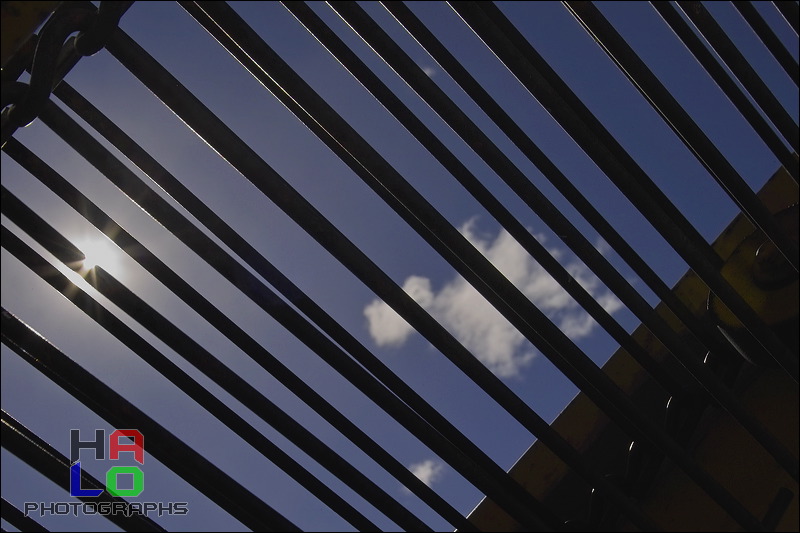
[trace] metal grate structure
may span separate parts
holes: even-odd
[[[28,514],[27,501],[46,501],[40,477],[58,491],[105,487],[102,464],[69,484],[75,461],[68,429],[77,427],[84,442],[97,426],[141,431],[147,456],[144,501],[191,499],[186,516],[126,512],[106,517],[123,530],[247,528],[253,530],[545,530],[668,529],[674,525],[644,502],[667,470],[679,472],[731,526],[743,530],[774,530],[797,521],[798,450],[763,415],[782,406],[754,407],[741,391],[763,375],[785,385],[797,404],[798,2],[671,3],[503,2],[402,3],[58,2],[44,27],[3,54],[3,326],[3,523],[21,531],[80,518],[87,527],[108,528],[104,517]],[[694,448],[702,417],[710,410],[745,432],[775,471],[780,490],[764,513],[709,470]],[[595,458],[580,439],[552,421],[576,392],[597,411],[590,421],[564,413],[575,427],[603,418],[625,444],[602,444],[628,466]],[[574,479],[561,493],[539,494],[509,468],[535,439],[530,478],[558,464]],[[124,267],[92,266],[81,232],[104,235],[124,253]],[[741,267],[738,242],[723,254],[713,241],[735,214],[752,252]],[[625,385],[602,364],[616,348],[646,381]],[[138,500],[106,492],[71,500],[129,507]],[[10,13],[36,3],[4,3],[3,32],[23,22]],[[697,281],[690,295],[672,286],[688,268]],[[756,194],[779,166],[780,192]],[[782,426],[797,428],[797,413],[787,408]]]

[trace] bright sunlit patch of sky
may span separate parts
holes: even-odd
[[[97,266],[99,266],[111,273],[118,279],[124,279],[124,273],[121,269],[121,256],[123,253],[116,245],[104,236],[97,237],[85,237],[77,239],[74,243],[77,247],[86,256],[80,267],[80,272],[85,275]]]
[[[553,421],[577,389],[281,104],[247,73],[174,2],[135,2],[120,25],[542,417]],[[502,467],[508,470],[534,439],[372,292],[181,123],[184,124],[106,52],[82,59],[66,79]],[[611,339],[278,2],[233,2],[231,5],[338,112],[497,267],[586,353],[601,365],[617,347]],[[68,355],[305,530],[351,530],[350,526],[261,456],[5,251],[2,252],[2,303]],[[235,288],[38,121],[14,135],[457,509],[467,514],[483,495]],[[500,2],[501,8],[708,240],[715,239],[737,210],[702,167],[558,2]],[[276,380],[6,155],[2,156],[2,183],[91,258],[94,256],[82,236],[104,243],[114,252],[95,261],[437,530],[451,528]],[[411,2],[409,6],[670,286],[688,267],[445,3]],[[597,4],[755,190],[779,167],[777,162],[646,2],[606,2]],[[325,3],[311,7],[629,332],[639,323],[565,245]],[[2,348],[2,407],[68,456],[69,428],[89,434],[106,423],[22,362],[7,346]],[[434,81],[653,304],[656,300],[539,172],[377,2],[363,6]],[[98,300],[139,334],[383,528],[397,527],[102,296]],[[171,530],[237,530],[242,526],[153,459],[146,468],[145,500],[190,502],[190,515],[158,521]],[[730,5],[708,5],[730,31],[748,43],[746,52],[796,121],[797,89],[759,48]],[[67,499],[61,491],[3,450],[2,495],[17,505],[28,499]],[[52,529],[103,530],[109,523],[48,517],[41,522]],[[791,30],[763,5],[756,6],[791,44]],[[147,184],[192,221],[195,219],[153,183]],[[91,294],[97,294],[70,271],[73,280]],[[98,478],[104,464],[87,465]]]

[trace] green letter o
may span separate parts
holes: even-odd
[[[144,489],[144,475],[140,468],[133,466],[115,466],[108,470],[106,476],[106,487],[108,491],[112,496],[127,497],[135,497],[140,495]],[[132,489],[117,489],[117,476],[120,474],[129,474],[133,474],[134,483]]]

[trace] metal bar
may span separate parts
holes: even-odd
[[[100,320],[94,318],[183,391],[195,400],[268,459],[286,472],[314,495],[345,519],[369,532],[377,527],[364,517],[337,494],[319,481],[289,456],[217,399],[181,371],[149,345],[143,345],[143,341],[137,339],[139,346],[132,346],[131,342],[119,337],[119,327],[114,331],[114,323],[110,329],[102,320],[108,320],[109,314],[103,309],[100,314]],[[46,262],[18,239],[11,245],[16,247],[12,253],[54,287],[66,294],[69,282],[63,276],[55,282],[63,284],[57,287],[52,280],[59,277],[56,270]],[[67,244],[65,239],[55,238],[51,244],[54,250],[74,255],[77,250]],[[91,300],[94,307],[87,312],[85,298],[78,304],[86,313],[97,313],[100,305]],[[19,204],[16,199],[4,194],[4,214],[7,214],[5,203]],[[103,273],[96,271],[91,277],[96,285],[103,280]],[[46,225],[42,229],[42,235],[52,234]],[[8,210],[16,210],[19,205],[12,205]],[[15,216],[19,221],[19,215],[12,211],[10,216]]]
[[[766,531],[774,531],[778,526],[781,520],[795,496],[794,492],[783,486],[776,495],[765,514],[763,521]]]
[[[585,1],[568,1],[562,2],[577,20],[670,127],[756,228],[760,229],[776,246],[794,269],[798,270],[798,245],[791,241],[785,231],[780,229],[771,214],[736,170],[622,37],[592,3]]]
[[[783,254],[796,270],[798,257],[797,247],[777,225],[773,217],[741,177],[674,98],[632,49],[608,22],[594,5],[588,2],[563,2],[569,10],[672,129],[738,205],[753,224],[782,247]],[[798,464],[791,454],[782,446],[753,418],[748,416],[748,423],[767,440],[759,439],[766,448],[775,451],[773,456],[780,461],[796,480],[798,475]],[[724,387],[719,388],[733,400],[734,395]]]
[[[182,284],[182,289],[194,293],[199,299],[203,298],[178,276],[157,259],[144,247],[111,220],[53,170],[18,142],[11,139],[4,149],[13,158],[36,177],[65,200],[64,196],[71,197],[69,203],[85,217],[93,222],[133,258],[142,263],[148,260],[155,262],[159,272],[165,275],[158,278],[162,281]],[[306,471],[293,460],[277,451],[277,460],[272,461],[281,466],[281,460],[287,465],[289,474],[353,525],[364,530],[375,530],[376,526]],[[146,311],[150,306],[132,297],[126,289],[114,286],[114,280],[105,271],[89,277],[88,281],[99,290],[112,291],[110,298],[122,308],[127,310],[132,305],[136,311],[131,316],[142,318],[141,313],[158,321],[164,319],[152,310]],[[165,342],[173,347],[179,354],[186,355],[170,343],[175,342],[186,347],[193,356],[199,356],[208,358],[209,354],[181,333],[167,331]],[[253,357],[260,365],[270,368],[281,364],[270,354],[262,349]],[[293,377],[295,382],[300,380],[281,365],[283,372],[278,371],[279,378],[285,384]],[[62,242],[61,248],[66,248],[66,241],[52,232],[43,239],[52,244]],[[216,376],[221,374],[230,377],[230,372],[223,367],[214,366],[212,361],[211,373]],[[263,403],[273,410],[278,409],[264,398]],[[11,197],[12,208],[22,209],[15,205],[16,199]],[[185,299],[185,292],[173,291],[178,295]],[[212,307],[218,317],[225,317],[219,311]],[[41,221],[38,226],[49,228],[45,222]],[[291,435],[302,433],[290,428]],[[151,330],[158,335],[157,328],[153,328],[151,322]],[[118,301],[121,297],[124,301],[126,296],[129,303]],[[203,299],[205,307],[209,307],[210,303]],[[233,328],[238,328],[229,319],[228,321]],[[233,383],[237,387],[242,388],[241,383]],[[277,448],[267,446],[273,452]],[[260,348],[251,338],[250,342]],[[29,215],[35,219],[37,215]]]
[[[553,355],[559,346],[578,352],[577,348],[534,306],[447,222],[426,202],[342,119],[267,47],[237,15],[223,4],[204,4],[202,8],[214,12],[213,18],[207,13],[203,23],[216,26],[215,18],[232,19],[234,23],[221,26],[215,36],[234,35],[241,31],[248,32],[242,40],[251,44],[257,43],[257,48],[246,50],[247,55],[258,59],[259,64],[264,65],[271,61],[269,75],[278,78],[280,87],[291,87],[294,98],[301,98],[298,93],[303,92],[303,104],[298,102],[291,110],[302,109],[311,102],[316,113],[313,118],[307,114],[305,123],[313,128],[312,120],[318,121],[314,132],[336,131],[343,133],[342,138],[353,140],[358,144],[339,145],[330,135],[322,137],[367,183],[461,273],[517,326],[534,339],[535,344],[547,343],[544,349],[565,374],[574,376],[592,389],[592,384]],[[493,284],[511,297],[529,316],[528,320],[535,321],[554,335],[542,341],[545,336],[533,330],[528,321],[521,317],[523,311],[515,311],[504,301],[500,300],[473,271],[476,266],[493,279]],[[475,380],[493,380],[502,394],[513,393],[471,355],[460,362],[475,372]],[[420,322],[414,315],[405,316],[402,301],[409,298],[391,281],[396,293],[383,296],[379,290],[373,289],[408,321]],[[594,364],[584,355],[576,359],[576,364],[584,363],[584,369],[594,369],[602,375]],[[352,254],[340,254],[336,257],[347,266],[354,263]],[[385,274],[369,262],[370,275],[380,280]],[[416,203],[417,209],[412,211],[403,205],[400,199]],[[249,179],[264,190],[264,184],[259,178],[248,175]],[[334,249],[343,243],[339,240],[332,242],[325,241],[327,247]],[[365,154],[367,158],[364,162],[354,159],[353,153]],[[415,303],[413,309],[427,317],[427,313]],[[370,171],[367,165],[374,168],[377,163],[382,172]],[[299,222],[311,216],[308,212],[305,217],[293,215]],[[418,331],[429,326],[427,321],[418,327]],[[285,194],[272,200],[285,201]],[[237,46],[231,41],[222,41],[232,47]],[[445,234],[447,238],[446,246],[441,240]],[[215,130],[207,128],[209,135],[213,135]],[[236,165],[236,159],[225,158]],[[437,227],[435,232],[430,230],[431,225]],[[424,225],[426,219],[435,222]],[[632,425],[627,430],[635,432]],[[243,160],[240,165],[251,162]],[[392,180],[386,185],[387,177]],[[469,266],[464,258],[469,258]]]
[[[283,2],[285,6],[378,100],[456,179],[517,241],[603,328],[647,370],[666,391],[676,391],[680,386],[675,378],[666,368],[654,361],[644,349],[632,340],[630,336],[622,327],[535,238],[525,227],[425,125],[400,100],[322,21],[307,5],[301,2]]]
[[[92,274],[85,279],[97,290],[227,392],[370,503],[401,526],[407,528],[420,528],[426,532],[430,529],[363,474],[197,343],[100,267],[95,267]],[[262,445],[264,455],[296,480],[324,503],[353,525],[366,531],[376,530],[376,526],[331,489],[321,482],[275,445]],[[70,266],[81,252],[59,233],[9,192],[4,189],[2,212],[66,265]],[[257,431],[250,425],[251,445],[255,440],[251,438]]]
[[[247,527],[257,531],[299,531],[297,527],[226,474],[91,374],[70,359],[43,337],[3,308],[1,315],[3,342],[55,383],[113,426],[119,428],[134,427],[149,437],[148,452]],[[72,287],[73,302],[80,302],[81,308],[95,320],[103,320],[106,326],[122,330],[129,329],[47,263],[47,267],[38,271],[48,276],[47,282],[65,289]],[[36,255],[22,240],[2,226],[3,247],[12,252],[27,256]],[[60,485],[66,482],[70,461],[61,456],[55,478]],[[39,439],[33,441],[37,447],[47,451],[50,446]],[[32,438],[17,428],[13,432],[26,439]],[[124,341],[135,338],[136,334],[130,329]],[[7,442],[4,435],[3,441],[4,447]]]
[[[365,150],[368,158],[363,164],[378,164],[379,169],[369,172],[370,176],[359,175],[466,278],[564,373],[617,422],[650,440],[663,449],[721,504],[744,523],[757,528],[761,525],[727,492],[698,467],[684,451],[661,429],[640,413],[602,371],[589,359],[479,253],[411,188],[393,169],[312,91],[298,78],[289,83],[284,80],[278,81],[282,87],[292,86],[292,98],[312,98],[317,120],[323,120],[325,131],[337,131],[347,142],[347,154]],[[223,44],[229,41],[247,43],[246,54],[272,76],[280,76],[271,67],[282,66],[266,44],[224,3],[202,3],[210,18],[220,18],[226,22],[217,22],[225,37]],[[425,233],[424,220],[436,221],[435,232]],[[400,200],[417,204],[407,212]],[[253,162],[248,158],[239,162],[239,167],[247,167]],[[212,146],[216,145],[204,133],[200,133]],[[234,158],[224,157],[233,164],[237,164]],[[217,130],[207,129],[212,137]],[[285,198],[272,198],[277,203]],[[481,276],[491,280],[488,285]],[[359,9],[349,5],[352,10]]]
[[[721,338],[715,328],[698,319],[624,239],[503,109],[407,7],[401,2],[385,2],[384,6],[497,125],[520,150],[595,229],[600,235],[646,284],[692,332],[700,340],[710,349],[720,351],[728,350],[729,344]],[[582,258],[589,265],[599,264],[592,268],[630,309],[647,315],[648,311],[643,309],[636,299],[641,299],[639,295],[623,277],[622,284],[604,275],[602,265],[593,260],[589,254]],[[573,236],[566,244],[573,245],[577,238],[580,243],[580,236]],[[521,190],[523,199],[530,197]]]
[[[565,5],[568,9],[675,132],[741,208],[755,226],[782,243],[784,256],[797,269],[797,247],[777,225],[773,217],[740,176],[680,105],[671,95],[595,6],[588,2],[565,1]],[[798,462],[754,417],[747,415],[740,421],[784,467],[796,480],[798,476]],[[717,390],[737,404],[734,395],[717,381]],[[695,372],[701,368],[699,364],[689,370]],[[735,409],[741,414],[745,413],[738,404]]]
[[[27,40],[17,52],[12,56],[7,64],[2,67],[0,78],[4,84],[11,82],[17,81],[22,74],[30,67],[36,48],[38,40],[38,35],[34,34]]]
[[[20,531],[35,532],[49,532],[46,528],[28,516],[27,516],[15,506],[9,502],[3,497],[0,502],[0,517],[7,522]],[[6,412],[2,411],[2,426],[4,433],[6,429]]]
[[[794,150],[797,151],[800,144],[800,133],[798,126],[741,53],[731,41],[724,31],[700,2],[679,1],[678,5],[722,59]]]
[[[668,25],[739,111],[796,182],[800,181],[800,166],[797,159],[750,100],[733,80],[674,7],[668,2],[657,1],[650,3]]]
[[[334,55],[399,120],[491,213],[504,223],[509,231],[583,307],[589,309],[585,300],[597,304],[590,295],[570,290],[571,278],[546,251],[533,246],[536,242],[525,228],[505,209],[487,200],[494,198],[414,115],[366,67],[303,3],[287,3],[286,6]],[[597,276],[613,290],[621,287],[623,303],[636,311],[638,316],[694,375],[697,380],[750,431],[793,477],[799,476],[797,460],[753,417],[745,411],[732,393],[711,373],[707,370],[667,324],[608,263],[599,265],[614,273],[612,278],[602,270]],[[429,79],[409,57],[403,55],[397,60],[390,60],[390,64],[458,134],[464,131],[464,121],[474,132],[478,129],[465,116],[458,122],[446,120],[458,112],[458,107],[431,83]],[[659,371],[660,364],[656,363],[636,343],[630,342],[630,337],[624,332],[615,336],[613,326],[620,326],[614,321],[607,327],[598,315],[592,314],[627,351],[669,391],[676,392],[678,388],[671,376]],[[580,256],[590,267],[598,263],[580,253],[588,249],[596,254],[596,249],[573,227],[564,227],[556,229],[570,245],[583,239],[584,246],[578,250]],[[484,137],[475,147],[481,150],[491,146],[491,141]],[[400,4],[392,4],[393,8],[403,9]],[[691,323],[698,322],[698,318],[691,316]],[[524,199],[533,195],[521,194]],[[469,142],[470,135],[462,135]],[[402,52],[395,51],[395,57]]]
[[[787,0],[779,1],[781,0],[772,2],[787,22],[792,28],[796,34],[800,34],[800,9],[796,1],[792,0],[788,1]]]
[[[257,342],[122,228],[49,166],[22,145],[12,139],[3,149],[35,177],[105,234],[130,256],[261,366],[326,420],[426,503],[460,530],[475,531],[470,522],[386,451]]]
[[[370,163],[362,163],[358,161],[353,161],[351,156],[348,155],[355,152],[364,152],[360,148],[364,146],[363,140],[360,140],[360,146],[354,149],[352,145],[345,147],[340,145],[330,136],[325,136],[325,132],[330,131],[344,131],[345,135],[344,136],[350,139],[354,139],[358,138],[356,133],[345,123],[341,122],[341,119],[329,113],[329,117],[333,116],[336,121],[332,125],[326,118],[326,122],[323,124],[316,123],[316,119],[309,117],[305,117],[301,114],[297,114],[309,127],[319,135],[321,132],[326,143],[330,147],[343,158],[348,165],[350,165],[353,170],[360,174],[365,181],[370,180],[368,182],[386,201],[388,197],[391,205],[391,198],[403,195],[407,196],[407,194],[399,193],[393,189],[387,197],[386,190],[376,186],[373,176],[376,172],[374,171],[366,176],[362,175],[366,168],[362,165]],[[503,384],[484,367],[481,364],[476,367],[485,374],[478,374],[477,378],[473,376],[473,379],[484,379],[483,383],[489,383],[490,387],[498,384],[501,386],[497,388],[504,394],[510,392]],[[290,82],[285,78],[285,74],[280,74],[276,76],[282,78],[276,82],[271,82],[271,77],[262,77],[258,75],[259,70],[258,66],[250,69],[259,79],[269,87],[269,84],[274,83],[278,83],[283,87],[288,87],[294,84],[296,80],[293,78]],[[464,243],[463,237],[453,228],[446,221],[442,221],[441,218],[435,223],[436,231],[440,233],[444,230],[448,230],[450,235],[454,235],[456,239],[460,239]],[[254,54],[262,59],[263,59],[262,50],[257,51],[249,50],[245,53],[240,54],[235,51],[236,49],[234,43],[229,43],[233,48],[231,51],[239,60],[246,61],[248,57]],[[402,211],[398,211],[412,226],[421,227],[416,221],[419,213],[411,213],[409,217],[409,212]],[[446,252],[437,240],[439,237],[434,235],[432,239],[430,233],[426,235],[421,233],[433,246],[443,254],[447,253]],[[224,39],[232,30],[227,26],[224,31],[214,31],[215,24],[210,25],[213,27],[208,27],[208,25],[204,24],[218,39]],[[283,99],[284,104],[288,105],[296,114],[298,109],[302,109],[301,104],[293,103],[293,99]],[[486,264],[488,264],[483,257],[476,253],[472,257],[472,261],[482,261]],[[397,174],[392,168],[387,166],[381,170],[382,174],[388,173]],[[529,416],[525,411],[524,406],[523,409],[518,411],[520,414],[514,416],[521,420],[520,416],[524,417]],[[317,95],[311,95],[315,103],[312,105],[316,105],[321,101]],[[249,36],[245,38],[251,43],[256,42],[256,37]],[[429,205],[426,209],[425,217],[428,217],[432,209]],[[282,89],[272,89],[279,94],[285,94]],[[466,361],[467,364],[475,363],[475,359],[471,359]],[[543,435],[539,434],[538,437],[545,442],[547,442]],[[270,57],[269,60],[280,61],[278,58]],[[467,243],[468,250],[476,251]],[[514,404],[507,404],[513,407],[506,407],[507,410],[514,408]],[[469,277],[471,276],[462,269],[461,272]],[[259,42],[259,46],[266,46],[264,42]],[[482,385],[485,391],[490,392],[486,387],[486,385]],[[183,6],[188,8],[191,4],[186,4]],[[601,478],[601,484],[607,481]],[[276,74],[270,72],[270,76],[275,76]],[[517,401],[519,400],[512,397],[512,401]],[[461,365],[462,363],[455,361],[453,362]],[[395,209],[397,210],[397,204],[395,201]],[[530,423],[526,426],[531,429]],[[536,434],[535,429],[530,430]],[[405,187],[407,191],[408,189],[407,183]],[[384,296],[383,296],[384,300],[388,299]],[[523,296],[524,301],[528,301]],[[451,258],[450,260],[452,264],[452,253]],[[284,67],[284,72],[286,72],[286,68]],[[416,230],[420,232],[421,228]],[[410,317],[404,317],[408,320]],[[540,320],[546,320],[544,317]],[[487,381],[490,380],[494,380],[494,382]],[[228,16],[227,12],[224,16]],[[224,45],[226,41],[222,41]],[[280,197],[283,199],[285,195]],[[506,279],[500,276],[501,279]],[[461,366],[462,370],[465,367]],[[488,380],[484,378],[487,376]],[[292,77],[292,74],[288,75]],[[323,102],[321,105],[325,105]],[[307,103],[302,105],[308,105]],[[340,261],[344,261],[341,258]],[[452,356],[450,360],[453,360]],[[536,421],[540,423],[540,420]],[[383,162],[384,166],[385,162]],[[557,332],[557,328],[555,328]]]
[[[392,416],[445,459],[464,475],[494,499],[509,507],[510,513],[519,516],[521,521],[533,524],[530,509],[537,507],[537,502],[489,458],[432,408],[420,400],[402,380],[392,375],[402,400],[415,402],[414,409],[422,409],[426,418],[435,421],[423,426],[419,418],[408,411],[392,394],[388,394],[366,373],[335,345],[310,325],[293,309],[282,301],[247,270],[234,261],[223,259],[229,257],[223,250],[201,232],[181,224],[179,229],[170,230],[249,297],[326,361],[337,369],[345,368],[351,382],[360,384],[363,393],[381,398],[375,402],[385,409],[394,409]],[[183,218],[157,195],[144,196],[138,178],[56,107],[52,106],[42,114],[44,122],[94,164],[140,205],[164,225]],[[181,88],[181,98],[188,102],[197,100],[155,62],[139,74],[167,81],[169,88]],[[301,291],[291,295],[312,310],[316,307],[309,299],[300,298]],[[349,242],[341,233],[341,241],[334,235],[329,235],[334,242]],[[400,293],[413,302],[398,286]],[[541,523],[535,529],[546,529]],[[455,442],[458,449],[451,452]],[[482,467],[476,470],[475,463]]]
[[[342,42],[304,3],[292,2],[284,4],[347,69],[425,146],[488,211],[501,221],[504,226],[575,299],[591,312],[591,306],[587,304],[587,298],[593,305],[598,303],[587,293],[569,289],[580,285],[570,285],[571,277],[538,243],[532,236],[480,183],[458,160],[415,116]],[[672,377],[664,374],[637,344],[630,342],[630,337],[623,330],[622,335],[616,335],[612,326],[620,327],[613,319],[610,326],[596,314],[592,314],[643,366],[656,376],[667,390],[677,390]],[[588,482],[597,485],[596,469],[587,470],[581,465],[576,469]],[[606,487],[598,487],[601,492]],[[391,66],[399,71],[396,65]]]
[[[35,42],[36,48],[31,65],[25,65],[31,72],[30,84],[20,100],[3,111],[0,136],[3,145],[19,127],[26,125],[33,121],[53,90],[76,64],[82,56],[94,54],[102,48],[108,36],[117,25],[120,19],[131,6],[134,1],[101,1],[99,8],[87,1],[76,1],[60,7],[50,18],[40,32]],[[70,34],[79,30],[79,34],[65,41]],[[18,64],[14,66],[15,71],[22,65]]]
[[[469,354],[447,331],[438,324],[409,296],[309,204],[224,125],[174,79],[154,62],[141,48],[119,31],[112,40],[109,50],[143,81],[185,121],[213,147],[288,213],[320,242],[359,275],[370,277],[377,282],[371,287],[386,299],[387,290],[391,293],[390,300],[402,302],[396,306],[411,310],[425,322],[423,329],[434,334],[428,339],[441,346],[443,342],[464,353]],[[468,355],[470,364],[488,379],[494,380],[506,391],[511,391],[473,357]],[[518,511],[525,515],[537,506],[527,492],[523,491],[518,498],[531,501]],[[536,415],[529,419],[547,431],[550,427]],[[522,409],[528,408],[518,398],[513,402]],[[507,505],[517,505],[516,500],[501,501]],[[539,508],[538,512],[548,516],[547,510]],[[420,321],[412,317],[412,322]]]
[[[790,78],[794,82],[796,86],[800,86],[800,67],[791,54],[767,23],[761,16],[758,11],[751,2],[739,0],[734,0],[733,5],[761,40]]]
[[[70,492],[70,479],[68,474],[71,464],[69,459],[2,409],[2,446],[65,491]],[[144,514],[130,512],[130,503],[123,498],[112,495],[104,490],[98,497],[76,496],[81,502],[108,503],[114,505],[122,505],[126,512],[106,515],[107,519],[125,531],[165,531],[162,527]],[[34,366],[42,364],[32,361],[32,356],[22,345],[26,345],[31,332],[14,316],[2,308],[2,342]],[[6,515],[7,508],[3,507],[3,519],[7,520],[21,531],[48,531],[32,519],[23,515],[14,506],[9,504],[12,509],[20,514],[20,518],[25,520],[26,524],[16,524]],[[103,490],[106,486],[82,468],[81,473],[81,487]],[[6,328],[7,324],[14,324],[11,335]]]
[[[463,475],[488,495],[508,508],[510,514],[519,516],[523,522],[530,513],[531,497],[484,453],[400,379],[350,336],[335,340],[360,349],[355,351],[359,362],[391,385],[391,394],[335,345],[322,335],[246,269],[242,267],[211,239],[188,223],[185,218],[159,196],[153,193],[130,171],[53,103],[42,115],[43,121],[110,179],[119,188],[251,299],[386,411]],[[292,300],[305,312],[316,312],[334,334],[344,330],[296,287],[289,284]],[[158,80],[167,80],[168,87],[182,87],[163,70],[155,73]],[[409,410],[408,405],[424,416],[424,420]],[[195,98],[187,92],[181,94],[189,100]],[[161,181],[166,177],[162,168]]]
[[[794,478],[798,477],[798,462],[755,418],[745,411],[736,397],[710,372],[699,361],[696,354],[691,352],[662,318],[657,315],[647,303],[612,266],[592,259],[598,256],[595,249],[574,227],[561,224],[555,229],[559,235],[566,235],[566,242],[572,247],[577,242],[583,242],[583,247],[576,250],[580,258],[591,267],[598,266],[597,276],[617,294],[630,309],[634,310],[642,321],[676,356],[680,362],[690,370],[697,381],[759,441]],[[296,15],[315,35],[359,80],[399,120],[413,132],[423,127],[410,119],[415,116],[392,95],[388,90],[352,53],[348,53],[342,42],[323,28],[311,11],[299,3],[289,3],[285,6]],[[393,57],[386,57],[393,69],[466,141],[480,136],[479,129],[465,116],[459,117],[458,107],[444,93],[440,91],[411,59],[398,50],[393,50]],[[616,340],[647,370],[659,378],[659,373],[650,371],[654,365],[647,354],[643,354],[637,345],[631,346],[615,336]],[[419,30],[408,8],[399,3],[388,3],[387,8],[396,13],[415,30]],[[490,193],[464,181],[456,172],[462,171],[458,165],[451,165],[457,178],[480,201],[491,197]],[[436,137],[419,134],[418,141],[433,153],[439,148]],[[477,149],[486,151],[492,144],[488,138],[480,138],[473,146]],[[688,318],[687,323],[696,325],[695,330],[702,328],[698,320],[681,304]],[[547,270],[568,290],[569,279],[557,275],[557,269]],[[445,68],[454,66],[439,52],[434,58]],[[533,254],[540,263],[547,266],[548,253],[543,259],[540,255]],[[498,168],[502,176],[514,175],[505,168]],[[518,190],[523,199],[533,198],[533,194],[524,194],[525,190]],[[722,343],[709,343],[709,348],[718,350]],[[553,181],[568,181],[559,173]],[[496,103],[484,92],[489,101],[482,100],[486,105]],[[491,213],[495,215],[494,206],[484,204]],[[531,235],[522,227],[522,238]],[[664,291],[677,300],[669,289],[664,286]],[[585,307],[584,302],[577,295],[570,293]],[[665,386],[666,390],[677,391],[674,387]],[[372,42],[374,48],[379,49],[379,43]],[[451,163],[447,158],[442,157],[443,163]],[[487,163],[492,164],[491,157],[486,157]],[[546,222],[554,217],[543,216]],[[584,205],[579,205],[579,211],[583,212]],[[587,257],[587,250],[595,253]],[[469,81],[460,76],[458,81]],[[432,44],[428,37],[424,43]],[[550,207],[548,211],[553,212],[556,208]],[[604,221],[598,212],[597,218]],[[665,382],[663,376],[661,382],[663,387]],[[509,232],[516,237],[517,233]]]
[[[755,314],[721,278],[718,271],[719,259],[685,219],[674,208],[630,157],[513,26],[494,5],[460,2],[450,4],[528,89],[609,176],[625,193],[648,219],[659,221],[658,228],[663,234],[672,236],[671,242],[684,252],[684,256],[699,272],[703,278],[710,279],[712,289],[727,289],[752,316],[755,324],[759,324],[761,330],[767,330]],[[744,527],[761,527],[750,513],[726,491],[717,492],[721,487],[708,487],[716,493],[715,499]],[[775,339],[785,362],[791,371],[791,354]],[[670,217],[661,206],[671,206]],[[796,372],[789,371],[790,376],[797,380]],[[647,193],[639,185],[647,185]]]
[[[36,30],[60,5],[62,1],[41,1],[36,3],[16,1],[3,3],[2,12],[3,21],[13,21],[13,23],[6,22],[0,43],[0,61],[3,71],[8,67],[9,62],[16,56],[20,49],[26,45]]]
[[[486,3],[459,2],[450,4],[501,59],[531,93],[565,129],[623,193],[711,289],[734,313],[784,371],[795,381],[799,381],[797,357],[763,322],[754,311],[720,274],[721,260],[697,231],[563,81],[494,5]]]

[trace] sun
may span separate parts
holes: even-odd
[[[80,272],[85,275],[97,266],[101,267],[108,272],[118,272],[121,262],[120,249],[105,237],[90,237],[76,242],[75,246],[84,254],[85,258],[80,267]]]

